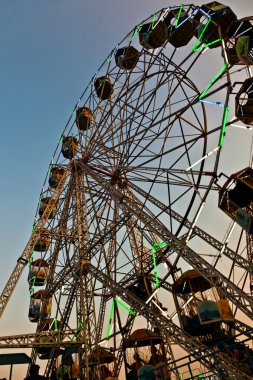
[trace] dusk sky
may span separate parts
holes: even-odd
[[[40,192],[54,151],[65,124],[83,90],[107,55],[128,32],[143,19],[162,8],[178,4],[173,1],[161,0],[0,0],[0,43],[1,49],[0,72],[0,104],[1,124],[0,157],[1,182],[0,191],[1,216],[0,223],[0,285],[2,290],[29,238]],[[0,327],[0,335],[6,335],[35,331],[35,325],[29,322],[28,317],[29,295],[27,281],[27,271],[25,271],[1,320]],[[230,6],[239,18],[253,14],[253,0],[227,0],[226,4]],[[20,366],[14,369],[13,380],[22,380],[27,369]],[[0,377],[8,377],[9,368],[0,366]],[[195,1],[194,4],[201,5],[203,1]]]

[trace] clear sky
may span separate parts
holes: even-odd
[[[2,289],[10,274],[30,235],[38,199],[51,158],[60,135],[77,99],[94,73],[111,50],[137,23],[162,7],[179,4],[170,0],[13,0],[0,0],[0,112],[1,118],[0,163],[1,178],[0,195],[1,216],[0,221],[0,285]],[[29,296],[25,273],[1,321],[0,328],[0,335],[32,331],[36,328],[27,319]],[[253,0],[227,0],[226,4],[230,6],[239,17],[253,15]],[[14,371],[14,380],[22,380],[25,371],[20,367]],[[0,377],[7,376],[8,368],[0,368]],[[199,0],[195,4],[202,5]]]

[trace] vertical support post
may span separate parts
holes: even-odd
[[[191,368],[190,363],[188,363],[188,367],[189,373],[191,377],[189,378],[193,379],[194,379],[194,378]]]
[[[12,378],[12,373],[13,365],[12,363],[10,367],[10,371],[9,380],[13,379]]]

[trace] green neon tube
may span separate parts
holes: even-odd
[[[140,23],[136,28],[131,38],[130,37],[130,42],[132,42],[136,35],[139,31],[142,25],[142,22],[140,22]]]
[[[164,247],[169,245],[169,244],[164,242],[161,242],[153,244],[152,248],[153,247],[160,247],[160,246]]]
[[[110,313],[109,321],[106,334],[106,339],[109,339],[111,325],[113,313],[114,312],[114,308],[115,300],[113,300],[111,308]]]
[[[33,284],[29,290],[29,293],[31,297],[34,292],[34,286]]]
[[[76,340],[77,334],[81,327],[82,329],[83,327],[84,326],[82,322],[78,320],[77,327],[78,328],[74,330],[75,332],[73,338],[72,336],[72,341],[75,340]]]
[[[33,225],[32,234],[33,234],[36,227],[37,227],[38,223],[38,221]]]
[[[50,163],[48,170],[47,174],[48,173],[50,173],[53,165],[51,164]]]
[[[156,17],[156,13],[155,13],[152,18],[152,31],[154,28]]]
[[[177,28],[181,15],[183,8],[184,5],[182,4],[179,11],[176,22],[175,27]]]
[[[160,242],[158,243],[154,243],[152,247],[152,253],[154,269],[154,273],[156,281],[156,287],[159,287],[160,285],[158,278],[157,266],[156,261],[156,249],[154,248],[158,247],[162,247],[160,246],[164,247],[169,245],[168,243],[164,242]]]
[[[115,299],[115,303],[116,302],[129,312],[130,314],[135,315],[137,314],[125,305],[119,300],[117,299]]]
[[[157,270],[156,259],[156,252],[155,247],[152,247],[152,252],[153,262],[154,268],[154,272],[156,283],[156,287],[159,287],[160,284],[159,283]]]
[[[227,105],[226,107],[223,118],[222,127],[220,138],[219,144],[220,148],[222,148],[224,143],[224,140],[226,132],[226,127],[228,116],[229,109]]]
[[[58,319],[54,318],[54,331],[57,332],[58,331],[57,320]],[[58,342],[58,336],[55,336],[55,342]]]
[[[34,252],[35,251],[33,251],[30,257],[28,265],[30,267],[33,260]]]
[[[63,138],[63,136],[61,136],[57,144],[60,144]],[[74,114],[75,110],[72,112],[72,116]]]
[[[36,280],[37,276],[36,274],[33,278],[33,283],[32,285],[34,288]]]
[[[199,100],[203,98],[206,93],[209,89],[216,81],[228,67],[228,66],[227,62],[212,80],[201,94],[199,97]]]
[[[84,324],[80,321],[78,321],[78,329],[85,327],[84,326]]]
[[[216,43],[221,41],[221,38],[218,39],[207,44],[204,44],[194,50],[194,52],[196,52],[204,49],[205,48],[210,46]]]
[[[42,193],[39,198],[38,205],[39,205],[44,197],[44,195]]]
[[[200,42],[201,44],[201,39],[208,26],[211,21],[211,18],[209,18],[209,19],[201,33],[199,37],[197,42],[195,44],[193,48],[193,52],[197,51],[195,50],[199,44]]]

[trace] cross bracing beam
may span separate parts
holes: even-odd
[[[211,369],[212,365],[212,359],[216,358],[219,362],[219,365],[227,372],[232,380],[236,376],[245,376],[240,378],[246,379],[251,378],[244,374],[243,374],[229,362],[225,361],[225,358],[216,357],[217,353],[213,350],[203,345],[181,329],[169,319],[151,308],[140,299],[124,288],[110,277],[91,264],[89,269],[93,276],[97,278],[102,283],[107,285],[112,291],[115,297],[119,297],[129,305],[135,313],[140,315],[150,322],[153,326],[158,328],[161,332],[169,338],[171,342],[178,345],[198,359],[205,367]]]
[[[120,206],[123,211],[128,213],[131,212],[136,216],[152,231],[161,237],[165,241],[170,242],[170,246],[177,252],[191,265],[202,273],[202,275],[208,279],[211,284],[221,289],[226,296],[231,301],[251,318],[253,317],[251,308],[253,303],[252,299],[217,270],[191,249],[183,244],[183,242],[173,236],[169,230],[157,220],[153,219],[142,210],[135,204],[132,203],[127,197],[117,190],[85,164],[85,170],[103,187],[110,193],[112,197],[120,203]],[[85,257],[85,252],[90,254],[97,244],[104,239],[105,235],[111,232],[108,230],[115,228],[112,222],[112,225],[106,227],[100,236],[96,239],[87,244],[84,250],[83,256]],[[68,275],[72,272],[70,268],[66,268],[58,274],[54,285],[51,291],[52,293],[65,283]],[[122,225],[122,222],[125,218],[121,216],[118,226]],[[202,231],[195,227],[197,232],[207,235]],[[219,243],[215,239],[211,239],[218,247]],[[219,282],[214,281],[214,273],[219,280]],[[236,259],[242,259],[240,255],[236,255]],[[229,249],[227,249],[227,252],[232,253]],[[247,264],[247,269],[252,269],[248,266]],[[244,265],[246,260],[244,258]]]
[[[184,226],[188,228],[192,228],[190,221],[185,219],[179,214],[170,208],[166,207],[163,203],[150,194],[149,194],[135,184],[131,183],[131,188],[141,195],[171,217],[180,223],[184,222]],[[253,275],[253,265],[249,261],[226,246],[222,252],[222,254],[228,258],[241,268]],[[199,227],[195,226],[193,230],[193,233],[200,238],[205,241],[219,252],[223,249],[223,244]]]
[[[18,335],[6,336],[0,336],[0,349],[11,348],[22,348],[55,347],[60,347],[77,346],[82,344],[83,342],[78,339],[78,337],[75,341],[71,339],[75,333],[71,330],[58,330],[57,332],[53,331]],[[45,341],[45,339],[41,340],[39,339],[47,337],[49,341]]]
[[[211,246],[217,250],[218,252],[222,251],[222,255],[223,255],[232,261],[241,268],[253,275],[253,266],[250,262],[240,255],[225,245],[219,241],[199,227],[195,226],[192,233],[192,236],[197,236],[206,242]],[[159,208],[168,215],[180,223],[184,223],[184,226],[190,229],[191,228],[191,224],[189,220],[185,220],[181,215],[170,208],[166,206],[157,199],[146,192],[135,184],[131,183],[130,187],[146,199],[147,199],[152,203]],[[121,281],[122,283],[125,282],[130,284],[131,278],[133,275],[135,279],[135,271],[133,268]],[[168,250],[167,252],[163,252],[163,257],[167,257],[172,253]],[[150,258],[150,270],[152,270],[152,258]]]
[[[54,275],[57,262],[58,255],[60,251],[62,245],[63,235],[64,239],[68,239],[69,234],[67,231],[68,209],[69,208],[70,194],[72,190],[71,179],[70,179],[66,196],[66,200],[64,203],[63,209],[60,220],[58,224],[58,231],[60,230],[61,234],[56,234],[54,230],[54,237],[56,240],[53,252],[52,253],[50,263],[50,270],[47,277],[46,286],[46,290],[50,288],[54,280]],[[70,313],[69,309],[73,309],[72,308],[74,301],[74,297],[71,297],[76,287],[71,287],[70,294],[66,303],[64,312],[63,313],[63,317],[61,321],[61,328],[64,329],[68,321]],[[36,363],[37,352],[34,348],[31,353],[31,363]],[[36,332],[41,332],[43,329],[43,324],[41,320],[40,320],[37,326]],[[49,360],[47,364],[51,362],[51,357],[55,356],[52,351]],[[69,306],[69,300],[73,299],[73,303]],[[27,377],[30,373],[30,365],[28,368]],[[64,236],[62,231],[66,231]]]
[[[246,336],[250,339],[252,339],[252,328],[248,325],[245,323],[241,321],[236,319],[233,325],[234,330]],[[172,293],[173,289],[172,290],[172,285],[166,282],[163,284],[162,285],[162,287],[171,293]],[[171,320],[177,312],[176,310],[172,315],[168,316]],[[190,296],[183,300],[183,305],[187,302],[190,297]],[[159,282],[162,283],[162,280],[163,279],[159,278]]]
[[[66,179],[70,172],[72,164],[70,163],[66,169],[62,178],[54,192],[51,197],[43,214],[39,220],[22,254],[18,260],[16,265],[9,279],[0,296],[0,319],[2,315],[17,284],[19,279],[31,256],[35,245],[39,238],[43,230],[50,215],[54,209],[57,202],[61,194],[65,184]]]
[[[122,211],[126,213],[131,213],[137,217],[146,227],[150,231],[158,235],[164,242],[168,242],[169,246],[194,268],[200,272],[209,282],[223,293],[229,301],[230,300],[235,305],[251,319],[253,319],[253,299],[242,290],[228,279],[220,272],[210,264],[202,257],[197,254],[194,250],[186,246],[183,241],[180,240],[171,233],[161,221],[153,218],[149,215],[113,186],[86,164],[82,163],[82,165],[87,175],[90,175],[111,197],[111,198],[118,202]]]
[[[120,345],[118,351],[117,360],[117,364],[114,369],[114,374],[113,372],[114,377],[118,378],[122,365],[125,353],[123,347],[124,340],[126,340],[130,335],[131,334],[135,319],[135,316],[129,314],[125,325],[126,332],[124,336],[124,339],[121,339]],[[127,326],[127,330],[126,328]]]
[[[100,234],[95,236],[91,241],[87,242],[82,250],[82,254],[79,259],[88,259],[92,255],[92,256],[101,250],[101,245],[105,244],[111,237],[111,233],[119,230],[132,216],[130,212],[120,215],[117,221],[114,221],[109,224],[103,229],[102,229]],[[75,268],[72,267],[73,261],[71,260],[69,265],[64,268],[57,274],[51,287],[47,294],[45,294],[45,297],[54,293],[59,289],[73,277],[73,270],[80,271],[80,266]]]
[[[75,298],[76,288],[78,284],[78,278],[75,285],[76,286],[73,286],[69,295],[62,314],[61,325],[61,330],[65,330],[69,320],[70,316],[75,300]],[[49,376],[51,370],[55,362],[58,353],[60,349],[60,348],[59,344],[56,348],[56,350],[52,350],[48,362],[47,360],[47,365],[45,369],[45,376]]]

